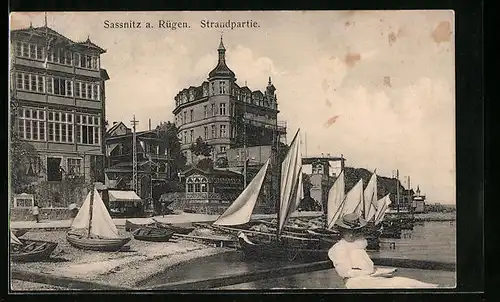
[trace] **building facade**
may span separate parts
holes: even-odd
[[[102,180],[97,166],[103,159],[104,150],[103,137],[105,122],[105,82],[109,77],[105,69],[101,68],[100,58],[106,51],[92,42],[89,38],[83,42],[76,42],[45,26],[36,28],[31,26],[29,28],[11,31],[11,96],[13,115],[14,130],[17,137],[28,142],[34,146],[38,154],[36,158],[30,159],[30,170],[37,175],[39,180],[56,184],[68,176],[81,176],[86,182]]]
[[[175,98],[175,107],[173,111],[176,125],[179,129],[179,135],[182,144],[181,148],[187,159],[188,163],[193,162],[194,157],[189,149],[199,136],[214,148],[212,154],[214,161],[219,157],[225,157],[227,149],[244,146],[271,145],[274,133],[278,133],[278,138],[286,140],[286,124],[277,120],[278,106],[275,92],[276,90],[270,79],[267,87],[264,93],[258,90],[253,91],[246,86],[240,87],[236,82],[235,73],[226,65],[225,50],[222,38],[218,49],[218,64],[209,74],[208,79],[199,86],[191,86],[180,91]]]
[[[164,183],[178,175],[172,175],[170,151],[159,137],[156,130],[143,131],[136,132],[137,176],[138,183],[137,188],[137,193],[141,198],[145,200],[153,197],[153,191],[155,187]],[[124,190],[132,190],[133,186],[132,182],[133,176],[133,134],[131,129],[121,122],[116,123],[107,131],[105,140],[106,154],[106,167],[105,171],[106,179],[106,186],[109,188],[116,188]]]

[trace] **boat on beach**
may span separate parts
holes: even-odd
[[[42,241],[38,240],[18,239],[11,230],[10,235],[10,259],[15,262],[32,262],[47,260],[58,245],[58,244],[54,242]]]
[[[157,221],[153,219],[155,221],[155,225],[157,228],[169,230],[176,234],[179,234],[186,235],[190,233],[195,230],[195,228],[191,223],[177,224],[165,223]]]
[[[146,227],[156,227],[156,222],[154,222],[146,224],[137,224],[132,222],[127,219],[125,222],[125,230],[128,232],[132,232],[138,229]]]
[[[132,234],[136,240],[146,241],[159,242],[167,242],[171,239],[174,234],[174,232],[166,229],[158,228],[143,227],[143,228],[136,229],[136,230],[132,232]]]
[[[124,237],[120,236],[116,227],[103,201],[94,186],[93,186],[74,220],[71,225],[71,229],[66,236],[67,241],[74,247],[85,250],[104,251],[118,251],[127,243],[132,239],[129,237]]]

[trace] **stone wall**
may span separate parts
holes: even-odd
[[[40,208],[39,212],[40,214],[40,220],[67,220],[72,219],[72,212],[67,208]],[[10,211],[10,221],[34,221],[35,219],[32,213],[32,208],[12,208]]]

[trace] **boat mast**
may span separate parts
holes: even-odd
[[[280,237],[279,231],[280,211],[280,203],[279,168],[280,167],[279,160],[279,156],[278,154],[279,150],[278,127],[277,116],[277,112],[276,114],[275,124],[273,128],[273,138],[271,150],[272,162],[272,169],[271,185],[272,199],[275,203],[275,208],[277,215],[276,234],[278,241]]]
[[[95,185],[93,182],[91,189],[90,201],[89,210],[89,222],[88,235],[87,233],[88,238],[90,238],[91,230],[92,221],[93,211],[94,192],[94,187]]]

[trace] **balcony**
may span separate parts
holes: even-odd
[[[286,127],[287,129],[287,125],[286,121],[278,121],[277,124],[268,123],[255,120],[245,119],[244,122],[245,124],[253,126],[258,127],[269,129],[274,129],[276,128],[279,133],[283,133],[283,134],[287,132]],[[236,122],[236,118],[232,120]]]

